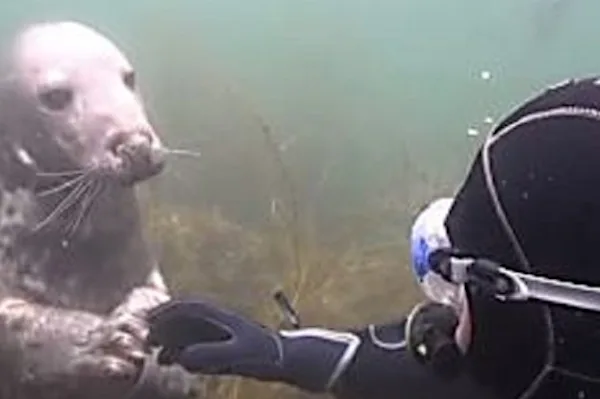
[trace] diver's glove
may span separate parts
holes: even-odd
[[[179,364],[190,372],[217,375],[234,375],[266,381],[277,381],[292,384],[302,389],[314,392],[323,392],[331,390],[352,361],[362,340],[352,333],[313,328],[276,332],[237,314],[201,300],[189,301],[171,301],[156,308],[149,314],[150,333],[148,338],[151,345],[161,347],[157,360],[162,364]]]
[[[408,348],[416,359],[421,363],[432,368],[439,376],[454,377],[458,375],[462,369],[463,363],[463,356],[455,339],[455,332],[459,324],[459,319],[454,308],[443,304],[432,302],[424,302],[415,306],[407,318],[406,329]]]

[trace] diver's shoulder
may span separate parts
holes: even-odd
[[[520,103],[501,120],[503,121],[495,127],[495,133],[503,129],[518,123],[525,118],[546,119],[559,118],[567,115],[574,116],[581,115],[586,116],[592,114],[597,115],[600,122],[600,75],[582,77],[566,79],[550,84],[541,90],[537,91],[528,99]]]

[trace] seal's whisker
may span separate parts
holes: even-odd
[[[81,169],[79,170],[68,171],[56,172],[38,172],[37,171],[36,176],[41,177],[55,177],[68,176],[79,175],[87,173],[91,170],[87,169]]]
[[[71,221],[67,224],[66,229],[69,230],[77,219],[79,214],[83,208],[85,203],[87,200],[93,188],[96,183],[96,179],[91,179],[84,183],[84,187],[82,189],[82,195],[79,196],[80,200],[77,204],[76,210],[70,214],[73,216]]]
[[[73,236],[81,223],[87,214],[92,205],[94,201],[100,194],[104,190],[104,185],[102,181],[92,180],[90,185],[87,186],[87,190],[86,195],[82,201],[81,207],[77,217],[72,225],[69,230],[69,236]]]
[[[181,149],[164,148],[165,153],[170,155],[187,156],[198,158],[200,158],[202,153],[189,150]]]
[[[36,194],[40,197],[42,197],[59,192],[79,182],[89,176],[86,174],[82,174],[55,187],[54,187],[41,191]]]
[[[87,186],[85,181],[82,181],[64,198],[48,216],[34,227],[33,231],[37,232],[49,223],[54,221],[59,215],[75,203],[80,196],[85,190]]]

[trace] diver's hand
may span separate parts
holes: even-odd
[[[165,364],[178,363],[190,371],[206,374],[222,374],[227,373],[243,375],[263,372],[267,374],[277,373],[283,362],[283,344],[279,335],[254,322],[205,302],[198,301],[182,302],[174,301],[158,307],[149,314],[148,321],[150,325],[149,344],[161,347],[158,357],[159,362]],[[261,370],[250,370],[257,367]]]
[[[408,317],[405,330],[407,335],[406,339],[408,348],[417,361],[430,367],[440,376],[451,377],[456,377],[462,370],[463,355],[455,339],[456,331],[459,324],[459,317],[451,306],[433,302],[422,302],[415,306]]]
[[[346,368],[360,344],[360,340],[355,334],[318,329],[304,329],[293,331],[273,331],[249,319],[201,300],[192,301],[171,301],[158,307],[150,312],[148,319],[150,326],[149,343],[161,347],[158,358],[160,363],[167,364],[175,363],[194,373],[244,376],[265,381],[277,381],[286,382],[310,391],[325,391],[331,388]]]

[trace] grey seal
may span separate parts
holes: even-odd
[[[93,28],[77,22],[59,21],[27,25],[17,33],[2,56],[3,76],[0,89],[0,399],[182,398],[189,394],[191,377],[181,369],[158,367],[145,344],[147,329],[144,316],[150,309],[169,299],[169,293],[158,265],[152,255],[142,229],[142,223],[136,192],[139,183],[159,174],[164,168],[166,150],[148,117],[136,81],[134,68],[116,44]]]

